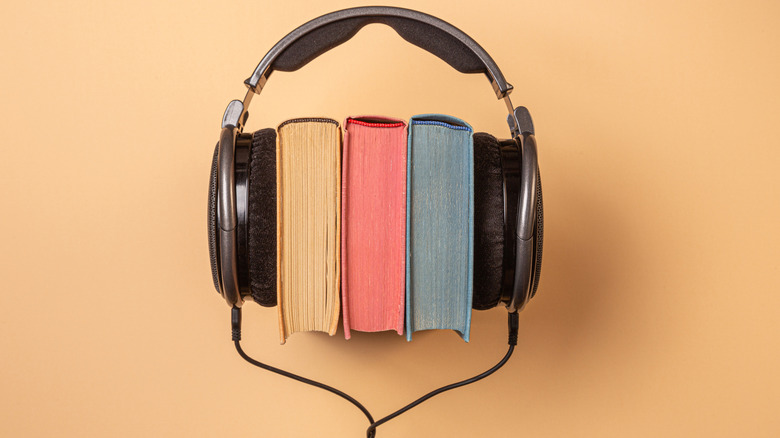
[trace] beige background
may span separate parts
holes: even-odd
[[[468,1],[397,2],[441,17],[469,33],[488,50],[515,86],[514,103],[531,108],[538,132],[547,214],[543,278],[539,295],[521,315],[521,335],[515,358],[495,377],[428,402],[379,429],[379,437],[511,436],[538,437],[779,436],[780,428],[779,323],[778,128],[780,9],[775,2]],[[222,112],[229,100],[244,96],[243,82],[264,53],[284,34],[317,15],[363,2],[63,2],[5,1],[0,4],[0,124],[4,138],[0,171],[2,304],[0,314],[0,436],[209,436],[362,437],[367,424],[356,409],[331,395],[255,369],[238,358],[230,341],[228,308],[211,286],[205,228],[207,175]],[[462,117],[478,129],[505,136],[504,110],[481,75],[460,75],[382,26],[370,26],[352,40],[296,73],[277,73],[252,107],[249,129],[272,126],[292,116],[378,113],[406,118],[415,113],[442,112]],[[351,342],[316,334],[293,336],[285,347],[278,345],[276,313],[250,303],[244,310],[245,349],[260,359],[334,384],[361,399],[379,418],[426,391],[490,367],[505,351],[505,311],[475,312],[470,345],[448,332],[420,335],[411,344],[392,334],[357,334]]]

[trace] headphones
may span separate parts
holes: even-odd
[[[219,141],[214,152],[210,179],[208,221],[209,248],[214,286],[230,306],[240,307],[248,299],[264,306],[276,306],[276,132],[272,129],[263,129],[250,134],[243,132],[252,98],[261,92],[273,71],[295,71],[325,52],[347,41],[369,23],[380,23],[390,26],[405,40],[437,56],[462,73],[483,73],[488,77],[498,99],[503,99],[509,111],[507,119],[512,138],[500,141],[488,133],[474,133],[474,260],[473,309],[486,310],[503,303],[510,313],[520,310],[535,294],[540,279],[543,241],[543,202],[533,125],[530,114],[525,107],[514,108],[509,97],[512,88],[488,53],[465,33],[440,19],[417,11],[392,7],[359,7],[330,13],[310,21],[289,33],[264,56],[250,77],[245,81],[248,91],[243,101],[232,100],[224,113]]]
[[[262,129],[253,133],[243,133],[252,97],[261,92],[272,72],[297,70],[327,51],[347,41],[368,24],[381,23],[391,27],[405,40],[437,56],[461,73],[482,73],[486,75],[498,99],[503,99],[507,107],[511,139],[499,140],[487,133],[474,133],[474,230],[473,309],[484,310],[503,304],[510,314],[510,350],[499,365],[477,377],[475,381],[498,369],[508,359],[517,338],[517,314],[536,293],[540,279],[543,241],[543,212],[542,191],[537,158],[537,148],[531,116],[525,107],[513,107],[509,95],[513,89],[488,53],[468,35],[441,19],[409,9],[376,6],[346,9],[320,16],[293,30],[272,47],[245,82],[248,90],[243,100],[232,100],[224,112],[219,140],[214,151],[210,177],[208,215],[209,249],[214,286],[233,310],[233,338],[242,357],[254,364],[336,393],[359,407],[370,420],[369,436],[373,436],[376,426],[438,393],[434,391],[398,412],[376,422],[358,402],[337,390],[257,362],[245,355],[238,344],[240,337],[240,308],[247,299],[264,306],[275,306],[277,302],[276,185],[276,130]]]

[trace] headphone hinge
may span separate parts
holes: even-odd
[[[233,126],[238,129],[238,133],[242,133],[246,121],[248,117],[248,114],[245,103],[239,100],[233,100],[228,105],[223,115],[221,126],[222,129],[228,126]],[[245,98],[246,105],[251,101],[251,94],[253,94],[250,89]]]

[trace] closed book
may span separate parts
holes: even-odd
[[[407,136],[406,123],[400,120],[373,116],[347,118],[344,124],[344,142],[342,162],[342,210],[341,259],[343,320],[345,336],[349,340],[352,330],[370,332],[393,330],[403,334],[405,294],[406,184]]]
[[[469,340],[472,301],[473,253],[473,133],[471,127],[462,120],[447,115],[427,114],[412,117],[409,123],[407,173],[407,216],[406,319],[407,339],[411,340],[413,333],[418,330],[441,329],[454,329],[465,341]]]
[[[322,331],[333,335],[337,331],[340,309],[339,285],[340,281],[340,222],[341,132],[336,120],[320,118],[305,118],[286,121],[278,126],[277,171],[277,259],[278,272],[277,291],[280,332],[282,344],[293,333],[303,331]]]

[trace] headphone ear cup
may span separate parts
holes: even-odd
[[[504,195],[500,143],[494,136],[486,133],[475,133],[473,137],[474,151],[474,238],[473,295],[472,308],[478,310],[486,310],[497,306],[501,298],[505,236],[504,235]]]
[[[277,305],[277,240],[276,141],[276,130],[268,128],[253,133],[250,151],[248,201],[248,261],[250,292],[253,300],[262,306],[271,307]]]

